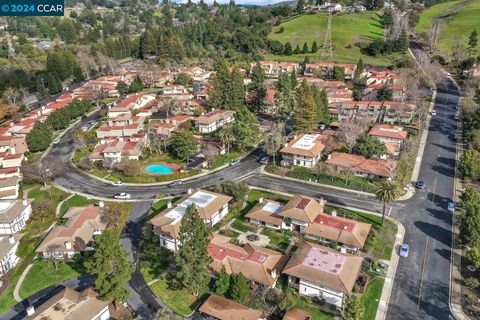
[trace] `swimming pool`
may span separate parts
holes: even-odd
[[[176,171],[172,168],[166,165],[160,164],[154,164],[152,165],[147,165],[149,166],[145,167],[145,171],[152,174],[162,175],[171,174],[175,172]]]

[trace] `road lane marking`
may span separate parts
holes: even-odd
[[[419,293],[417,307],[417,311],[419,310],[421,301],[423,285],[424,274],[425,272],[427,260],[427,256],[428,250],[429,238],[427,235],[425,247],[424,256],[422,267],[422,271],[421,275]]]

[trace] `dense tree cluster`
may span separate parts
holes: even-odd
[[[307,133],[317,125],[325,120],[328,116],[328,101],[324,90],[320,91],[315,85],[310,85],[304,80],[297,89],[295,106],[294,109],[294,129],[299,132],[303,133]]]

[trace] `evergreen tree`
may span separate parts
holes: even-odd
[[[294,111],[293,122],[294,130],[302,133],[306,133],[310,131],[317,123],[318,117],[316,100],[312,89],[304,79],[297,90],[296,101]]]
[[[223,265],[222,267],[215,282],[215,293],[219,295],[224,296],[226,295],[229,289],[230,285],[230,276],[226,271],[225,267]]]
[[[245,96],[245,87],[243,81],[243,77],[238,67],[234,67],[231,72],[229,80],[227,84],[225,95],[226,99],[225,103],[224,108],[229,109],[236,110],[244,106]]]
[[[191,131],[175,131],[172,135],[169,140],[169,144],[170,152],[175,158],[180,159],[184,161],[193,156],[194,156],[197,150],[197,143]]]
[[[361,76],[364,71],[364,63],[362,59],[363,58],[359,58],[354,75],[354,80],[358,82],[359,81]]]
[[[240,303],[244,303],[248,300],[250,293],[248,281],[246,277],[241,273],[237,274],[231,275],[230,297],[235,301]]]
[[[303,46],[302,53],[305,54],[309,52],[308,44],[305,42]]]
[[[325,89],[319,90],[314,86],[312,86],[312,90],[314,90],[316,105],[317,103],[317,122],[320,123],[329,123],[329,117],[328,102],[328,98],[327,93]]]
[[[177,277],[185,288],[193,295],[197,296],[206,289],[210,280],[210,274],[209,267],[212,260],[208,253],[209,233],[203,220],[200,216],[196,207],[192,203],[186,210],[184,215],[181,220],[181,224],[178,239],[181,245],[176,254]]]
[[[311,50],[312,53],[316,53],[318,50],[319,49],[316,41],[314,41],[312,45]]]
[[[468,49],[470,54],[474,53],[478,44],[479,39],[478,38],[478,34],[475,28],[471,33],[469,37],[468,45]]]
[[[333,79],[339,81],[344,81],[345,79],[345,71],[342,67],[336,66],[335,66],[333,70]]]
[[[305,5],[305,0],[297,0],[296,12],[299,13],[303,12]]]
[[[278,80],[276,84],[276,93],[275,100],[277,104],[280,108],[280,113],[288,114],[292,111],[295,99],[294,94],[294,88],[291,81],[290,77],[288,73],[284,72],[278,76]]]
[[[55,72],[52,72],[48,73],[47,83],[48,85],[48,90],[49,94],[55,94],[61,92],[63,88],[61,83],[56,73]]]
[[[406,30],[404,29],[403,29],[399,37],[395,43],[396,51],[401,52],[406,52],[408,48],[408,35]]]
[[[382,22],[385,29],[387,29],[391,27],[393,25],[394,21],[394,17],[393,12],[391,8],[386,8],[388,9],[385,9],[383,14],[382,17]]]
[[[129,87],[125,82],[121,81],[119,82],[118,82],[116,87],[121,96],[123,96],[127,95],[129,91]]]
[[[290,56],[291,54],[292,56],[292,47],[290,43],[291,42],[286,42],[284,48],[284,55]]]
[[[95,250],[93,256],[84,263],[87,271],[95,277],[94,288],[100,295],[106,299],[111,299],[120,302],[125,302],[129,295],[126,285],[130,279],[131,275],[134,270],[133,266],[129,260],[126,252],[118,241],[118,233],[114,230],[105,230],[102,234],[95,237]]]
[[[129,86],[128,90],[130,93],[134,93],[142,91],[144,87],[143,88],[143,83],[140,77],[137,75]]]
[[[84,79],[82,71],[78,64],[75,64],[74,68],[73,66],[73,72],[74,82],[78,83],[79,82],[83,81]]]
[[[294,49],[293,54],[300,54],[301,52],[299,45],[297,43],[295,50]]]
[[[235,138],[234,145],[237,150],[247,150],[256,144],[259,130],[256,120],[255,116],[244,106],[236,110],[235,121],[232,126],[232,128]]]
[[[265,78],[265,74],[259,62],[253,67],[250,79],[251,77],[251,82],[249,85],[249,91],[253,94],[253,98],[251,102],[252,109],[257,112],[261,111],[263,107],[266,94],[266,89],[264,84]]]
[[[387,152],[386,148],[384,144],[378,140],[370,136],[365,136],[365,137],[361,139],[355,147],[354,152],[363,156],[370,159],[371,158],[377,158],[383,155]]]
[[[42,151],[46,150],[49,146],[53,139],[53,132],[49,126],[42,122],[38,121],[34,125],[31,131],[26,135],[26,141],[29,151],[34,152]]]
[[[377,99],[380,101],[390,101],[392,100],[393,92],[390,88],[386,87],[380,89],[377,95]]]
[[[222,58],[218,59],[220,60],[215,61],[214,68],[215,73],[212,77],[210,81],[213,87],[208,91],[209,97],[208,102],[211,107],[218,108],[223,108],[225,104],[225,100],[224,96],[226,88],[226,84],[228,83],[229,75],[228,67],[226,61]]]

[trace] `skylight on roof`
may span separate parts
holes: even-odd
[[[292,147],[295,148],[299,149],[308,150],[312,149],[315,145],[315,141],[316,141],[319,135],[317,134],[313,135],[309,134],[306,134],[296,142],[294,143]]]
[[[267,202],[263,208],[263,210],[273,213],[277,213],[281,211],[283,208],[283,206],[282,205],[270,202]]]
[[[204,208],[205,207],[214,200],[217,196],[207,193],[200,191],[198,191],[192,195],[187,199],[167,213],[165,216],[174,220],[175,221],[171,224],[175,224],[181,220],[186,211],[187,207],[193,204],[200,208]]]

